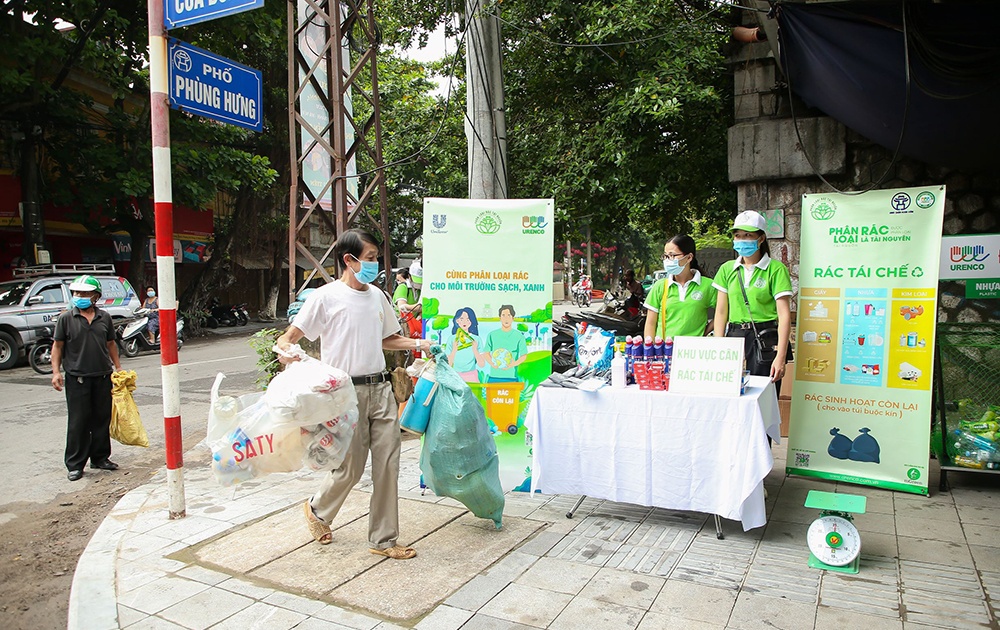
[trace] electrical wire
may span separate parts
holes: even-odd
[[[807,151],[801,136],[797,118],[794,109],[794,100],[791,77],[790,55],[785,58],[786,76],[786,84],[788,89],[790,113],[795,131],[802,153],[816,176],[825,184],[836,192],[847,195],[859,195],[875,189],[883,183],[897,161],[904,136],[906,131],[911,89],[910,61],[908,41],[907,37],[908,31],[906,15],[907,11],[906,0],[901,0],[902,28],[904,56],[905,99],[900,131],[895,150],[891,159],[885,170],[878,180],[863,190],[857,191],[845,191],[836,187],[821,174]]]

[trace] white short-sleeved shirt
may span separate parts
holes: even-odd
[[[386,366],[382,348],[382,339],[402,331],[392,307],[382,291],[370,285],[364,290],[357,290],[338,280],[318,289],[310,294],[302,308],[292,322],[310,340],[321,339],[321,361],[355,376],[362,376],[381,372]]]

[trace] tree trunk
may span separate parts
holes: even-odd
[[[280,293],[283,276],[282,269],[282,265],[284,258],[279,242],[272,242],[273,247],[272,266],[270,270],[265,270],[267,285],[265,300],[260,312],[260,319],[267,321],[272,321],[277,319],[277,305]]]

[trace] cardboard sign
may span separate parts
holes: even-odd
[[[744,340],[739,338],[691,337],[674,337],[674,343],[670,375],[670,391],[675,393],[698,394],[738,397],[740,392],[744,360]]]

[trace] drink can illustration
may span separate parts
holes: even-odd
[[[906,342],[907,347],[917,347],[917,338],[918,336],[916,332],[909,332],[907,335],[907,344]]]
[[[902,346],[906,346],[907,340],[907,335],[905,334],[901,334],[900,336],[899,345]]]

